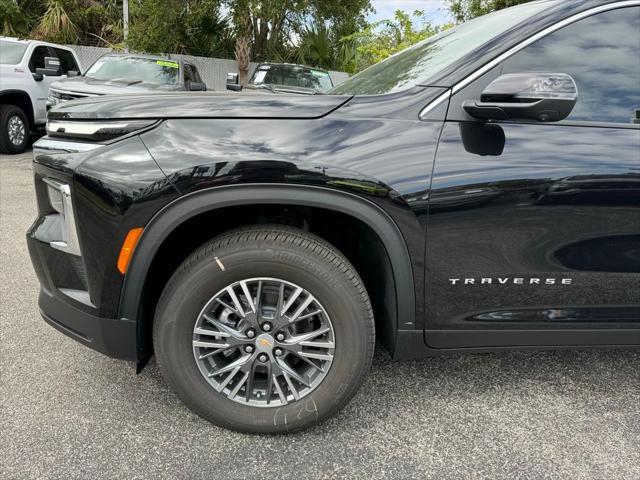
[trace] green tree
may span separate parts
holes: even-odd
[[[355,42],[355,69],[359,71],[386,58],[391,55],[404,49],[435,34],[448,26],[434,26],[427,22],[423,11],[414,11],[412,15],[397,9],[393,19],[375,22],[363,30],[343,39],[342,42]]]
[[[228,21],[221,13],[220,0],[138,0],[130,3],[131,18],[127,45],[134,50],[155,53],[181,53],[205,56],[229,56],[233,48]]]
[[[498,10],[527,2],[533,0],[449,0],[449,9],[453,16],[457,22],[464,22],[476,17]]]
[[[330,37],[335,41],[344,36],[352,34],[366,25],[365,16],[371,9],[370,0],[351,0],[347,2],[340,0],[224,0],[233,15],[233,25],[243,31],[236,34],[249,36],[250,40],[252,57],[254,61],[266,60],[274,57],[283,58],[295,57],[300,37],[311,30],[317,25],[321,25],[331,32]]]

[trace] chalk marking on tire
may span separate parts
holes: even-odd
[[[222,271],[225,271],[225,267],[219,258],[216,256],[214,258],[216,262]]]

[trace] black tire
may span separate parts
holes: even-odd
[[[0,153],[9,154],[15,154],[23,152],[28,147],[30,140],[30,133],[31,127],[27,116],[22,109],[14,105],[0,105]],[[15,117],[18,117],[22,123],[24,130],[23,140],[16,144],[10,140],[9,131],[10,120]]]
[[[276,225],[244,228],[226,233],[204,244],[185,260],[167,284],[158,304],[154,321],[153,338],[156,357],[161,373],[169,385],[189,408],[214,424],[237,431],[255,433],[280,433],[301,430],[329,418],[346,405],[359,389],[369,369],[374,349],[374,321],[371,305],[363,284],[354,268],[340,252],[319,237],[296,229]],[[271,277],[292,282],[310,292],[322,305],[331,319],[336,338],[333,362],[321,382],[307,396],[278,407],[256,407],[232,401],[212,387],[198,368],[193,351],[194,325],[202,309],[215,294],[234,282],[254,277]]]

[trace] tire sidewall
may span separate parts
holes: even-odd
[[[352,284],[344,279],[345,273],[331,263],[322,263],[304,250],[276,248],[267,248],[263,246],[228,248],[215,253],[225,267],[224,272],[211,256],[204,256],[177,280],[164,302],[156,324],[155,347],[159,362],[164,368],[168,381],[188,405],[202,416],[216,423],[236,430],[268,433],[296,430],[322,420],[341,408],[355,394],[369,365],[373,349],[369,341],[372,327],[361,302],[353,301],[361,295]],[[195,323],[204,305],[220,290],[237,281],[257,277],[271,277],[292,282],[312,293],[325,309],[332,322],[336,345],[333,362],[326,376],[318,387],[300,400],[281,407],[250,407],[228,399],[214,390],[201,373],[194,358],[192,342]]]
[[[3,105],[0,117],[0,143],[4,149],[9,153],[15,154],[23,152],[28,146],[30,139],[30,126],[29,121],[24,111],[19,107],[12,105]],[[18,116],[23,122],[25,129],[25,137],[22,143],[18,145],[13,144],[10,139],[8,130],[9,126],[9,119],[14,116]]]

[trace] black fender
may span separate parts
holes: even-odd
[[[321,208],[336,211],[356,218],[366,224],[378,235],[388,254],[394,278],[397,317],[394,331],[399,330],[399,325],[415,325],[415,292],[411,259],[404,238],[394,221],[381,207],[366,199],[350,193],[314,186],[271,184],[245,184],[210,188],[184,195],[165,206],[148,222],[136,247],[123,284],[119,307],[119,318],[137,321],[146,278],[156,253],[168,235],[184,222],[197,215],[221,208],[240,205],[277,203]]]

